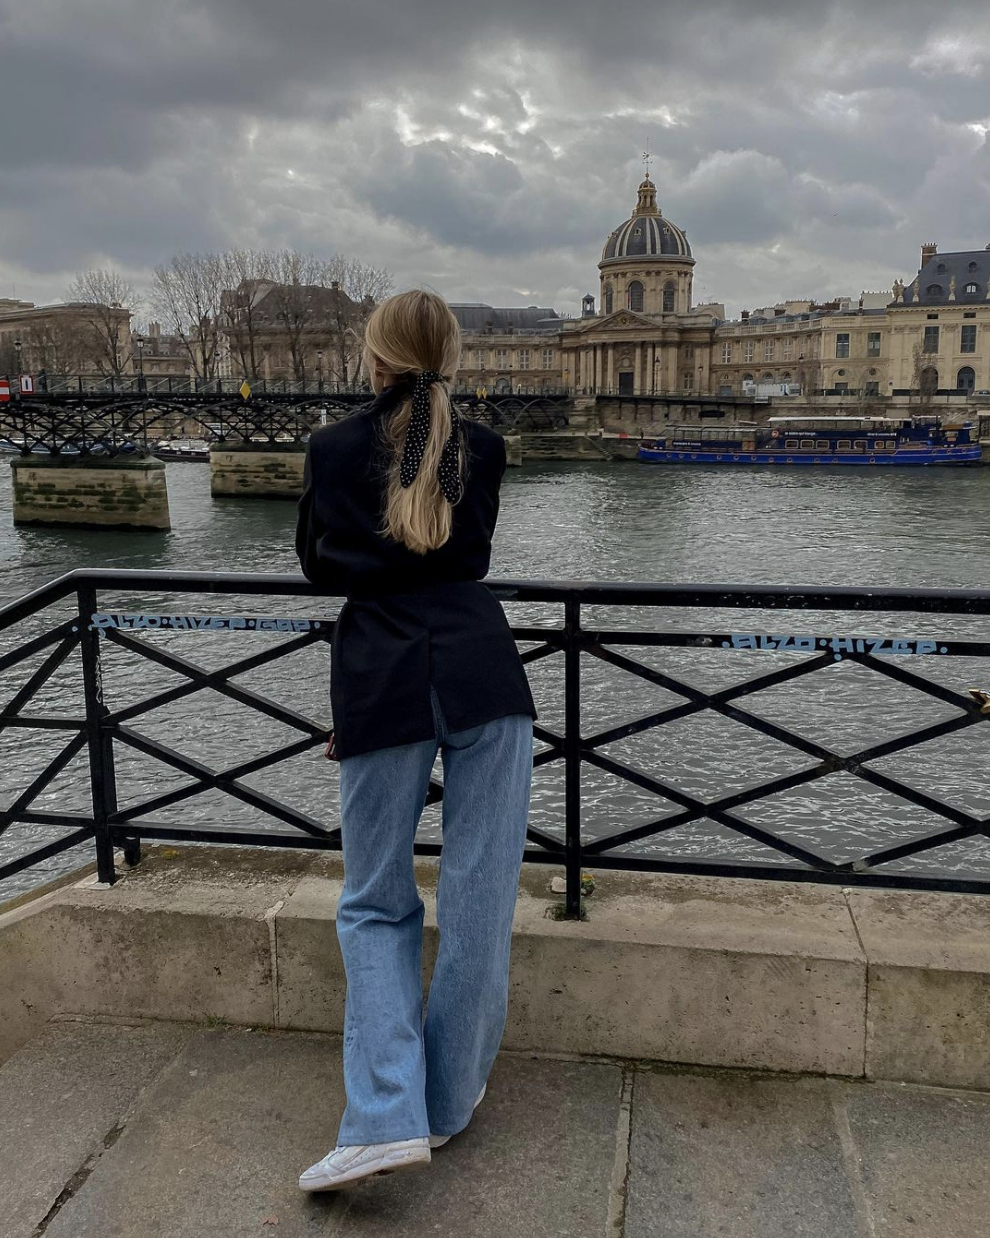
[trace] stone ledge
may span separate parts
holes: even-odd
[[[555,921],[546,914],[559,900],[549,893],[550,868],[525,867],[515,921],[509,1018],[504,1043],[510,1049],[648,1059],[692,1064],[897,1079],[964,1087],[990,1087],[990,944],[990,901],[964,896],[840,890],[836,887],[601,871],[586,923]],[[344,980],[333,923],[343,873],[333,854],[239,848],[156,846],[111,889],[87,877],[0,912],[0,1003],[8,1016],[0,1030],[0,1061],[56,1014],[201,1020],[210,1016],[238,1024],[336,1032],[342,1027]],[[417,871],[426,909],[424,969],[427,978],[436,952],[435,861],[423,861]]]

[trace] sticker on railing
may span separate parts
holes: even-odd
[[[270,616],[239,616],[171,615],[135,613],[101,613],[92,613],[90,629],[102,633],[108,630],[133,631],[159,630],[234,631],[257,631],[287,633],[303,633],[319,630],[329,625],[317,620]]]
[[[948,648],[934,640],[924,639],[846,637],[835,636],[826,637],[786,634],[733,633],[720,644],[725,649],[765,650],[810,653],[822,651],[831,652],[836,661],[850,654],[861,654],[885,656],[920,656],[949,653]]]

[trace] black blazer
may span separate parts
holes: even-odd
[[[409,392],[405,386],[393,386],[362,411],[313,433],[307,452],[303,495],[300,501],[296,546],[303,572],[318,588],[348,597],[338,620],[332,649],[331,698],[338,753],[342,760],[367,751],[430,739],[436,734],[429,689],[436,690],[447,729],[458,732],[513,713],[535,717],[532,695],[503,611],[480,580],[487,574],[499,503],[499,488],[506,462],[504,441],[499,434],[473,421],[463,422],[467,472],[463,497],[455,507],[451,539],[440,549],[419,556],[381,533],[388,461],[381,424]]]

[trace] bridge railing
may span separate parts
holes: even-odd
[[[48,392],[0,402],[0,452],[88,456],[155,451],[162,441],[193,436],[220,443],[303,444],[316,426],[344,418],[369,401],[368,393],[295,392],[243,393],[208,389],[157,395],[149,390],[129,391]],[[479,397],[474,394],[454,393],[453,401],[463,417],[483,421],[503,433],[556,431],[569,423],[565,397],[557,395]]]
[[[185,375],[134,374],[120,375],[49,375],[37,380],[31,396],[104,394],[135,395],[240,395],[245,380],[252,396],[318,395],[370,397],[370,390],[365,384],[309,377],[304,380],[265,378],[203,378]],[[569,393],[562,387],[517,382],[514,390],[495,390],[495,384],[484,384],[486,394],[493,398],[522,397],[564,397]],[[454,391],[459,396],[476,396],[479,383],[455,382]],[[16,378],[10,381],[15,400],[18,394]]]
[[[943,763],[930,746],[990,722],[990,695],[946,680],[988,665],[990,642],[958,634],[962,619],[990,614],[990,591],[607,584],[492,581],[488,586],[510,611],[524,605],[532,618],[513,627],[524,661],[548,695],[535,731],[534,771],[552,779],[544,797],[563,808],[558,823],[529,828],[527,859],[564,870],[568,913],[580,911],[581,866],[990,893],[990,782],[982,756],[965,766],[963,800],[946,790]],[[336,602],[320,595],[301,576],[82,570],[70,573],[0,610],[0,737],[17,750],[0,765],[0,881],[82,844],[93,845],[100,880],[115,880],[114,848],[135,864],[143,839],[327,849],[340,848],[340,829],[273,792],[269,772],[283,761],[319,761],[328,726],[298,695],[314,683],[313,668],[294,670],[292,659],[316,656],[328,670]],[[809,735],[799,722],[775,720],[764,702],[779,688],[801,704],[817,692],[845,715],[892,716],[889,698],[904,689],[935,707],[936,719],[888,734],[881,720],[851,752]],[[678,777],[664,737],[686,721],[703,728],[686,752],[719,763],[727,723],[769,742],[790,758],[784,773],[760,763],[729,788],[703,794]],[[832,855],[824,834],[805,828],[823,780],[839,774],[853,784],[851,804],[889,799],[877,833],[845,839],[843,856]],[[938,616],[943,632],[926,638],[821,633],[815,617],[867,612],[889,627],[889,615]],[[609,801],[590,801],[583,784],[591,770],[658,806],[642,820],[617,826]],[[694,652],[733,660],[736,681],[706,688],[664,657]],[[760,854],[702,854],[665,845],[701,823]],[[248,731],[222,738],[222,760],[207,760],[204,742],[218,724],[217,700],[242,712]],[[216,794],[235,804],[246,824],[206,826],[192,808]],[[854,701],[821,678],[839,662],[870,672]],[[212,636],[230,644],[230,656],[207,666],[186,656],[189,643]],[[294,699],[282,701],[242,681],[267,667]],[[74,760],[80,765],[85,807],[55,789]],[[203,706],[180,731],[167,721],[167,706],[197,698]],[[637,761],[622,745],[645,735],[658,738],[652,758]],[[603,689],[595,669],[612,668],[637,690]],[[797,790],[801,830],[778,807]],[[888,757],[913,757],[909,776],[884,767]],[[589,722],[589,691],[612,717]],[[156,772],[131,786],[135,759]],[[783,796],[770,823],[755,811]],[[419,854],[439,854],[439,842],[418,843]],[[924,821],[907,828],[902,818],[911,811]],[[442,787],[433,782],[428,803],[442,798]],[[29,834],[15,847],[11,830]],[[712,615],[731,617],[719,630]],[[122,679],[120,659],[133,667]]]

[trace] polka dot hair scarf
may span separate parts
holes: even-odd
[[[443,376],[437,372],[426,370],[417,375],[413,386],[411,416],[400,466],[400,482],[405,489],[414,482],[421,466],[430,430],[430,388],[432,384],[445,382]],[[453,505],[461,498],[461,483],[459,465],[460,418],[451,404],[451,431],[444,446],[438,469],[438,482],[447,501]]]

